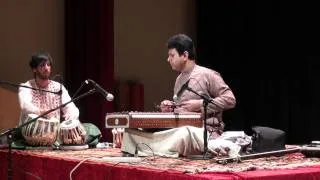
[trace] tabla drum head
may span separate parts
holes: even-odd
[[[80,124],[81,123],[77,120],[66,120],[64,121],[60,124],[61,129],[62,128],[68,128],[66,129],[74,127]]]

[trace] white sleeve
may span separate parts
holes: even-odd
[[[40,109],[33,104],[32,103],[32,89],[27,88],[23,87],[19,87],[18,92],[18,98],[20,106],[22,113],[27,114],[37,114],[39,115],[41,111],[40,110]],[[24,86],[29,86],[29,84],[27,83],[20,84]]]
[[[63,109],[63,116],[65,120],[74,120],[79,119],[79,110],[72,101],[71,103],[67,104]],[[71,99],[71,98],[68,92],[64,86],[62,86],[62,103],[64,104],[72,100]]]

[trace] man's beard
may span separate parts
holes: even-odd
[[[48,80],[50,76],[50,72],[47,72],[43,73],[37,72],[36,75],[39,79],[44,80]]]

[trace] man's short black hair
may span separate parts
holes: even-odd
[[[186,51],[187,51],[189,55],[189,59],[194,60],[196,59],[196,53],[195,49],[194,44],[191,38],[184,34],[178,34],[169,38],[167,42],[167,47],[168,49],[172,49],[175,48],[179,54],[180,55],[181,55]]]
[[[29,65],[31,68],[32,69],[37,68],[40,63],[46,60],[49,60],[51,65],[52,65],[52,59],[49,53],[47,52],[38,52],[34,53],[31,57],[31,61],[30,59]]]

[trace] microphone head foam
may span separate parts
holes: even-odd
[[[108,93],[106,98],[108,102],[109,101],[113,101],[114,97],[112,94]]]
[[[178,96],[175,94],[173,97],[173,101],[176,102],[178,101]]]

